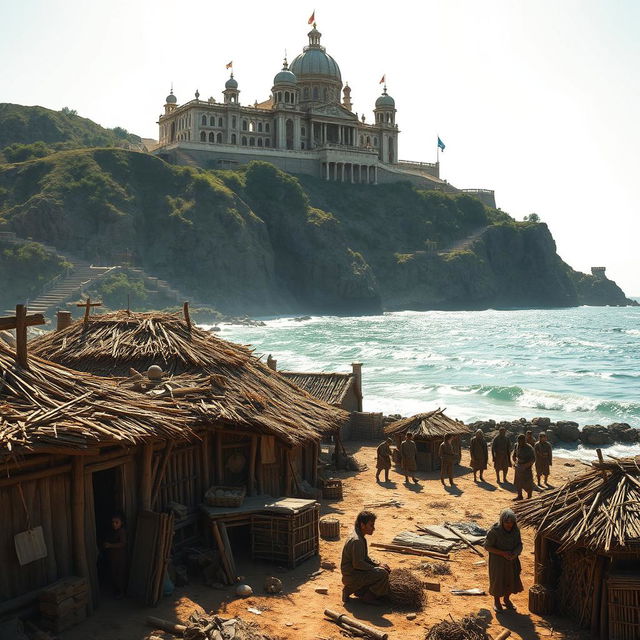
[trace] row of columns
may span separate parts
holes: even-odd
[[[327,143],[331,143],[348,146],[356,146],[356,128],[344,125],[337,125],[338,129],[338,140],[329,141],[327,134],[327,127],[330,126],[326,123],[313,123],[313,138],[323,145]],[[319,134],[320,132],[319,138],[316,134],[318,128],[320,129]]]
[[[370,184],[377,184],[377,165],[363,165],[344,162],[325,162],[323,165],[323,177],[328,181],[333,181],[357,183]]]

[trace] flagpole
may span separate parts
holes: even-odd
[[[439,151],[440,147],[438,143],[439,137],[438,135],[437,140],[437,163],[435,164],[439,165]]]

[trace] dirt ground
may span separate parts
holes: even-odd
[[[468,549],[452,552],[451,575],[430,577],[418,572],[424,580],[441,583],[441,593],[429,592],[427,606],[414,620],[407,620],[407,611],[397,611],[390,605],[376,607],[355,601],[343,606],[341,600],[340,554],[344,540],[350,533],[356,515],[367,503],[395,499],[403,503],[402,507],[381,507],[373,509],[377,514],[376,531],[368,541],[390,543],[397,531],[414,530],[417,523],[440,523],[444,521],[473,520],[487,529],[495,522],[501,509],[513,504],[513,485],[497,485],[491,468],[485,474],[486,484],[475,484],[468,463],[468,452],[463,452],[462,465],[456,468],[456,487],[443,489],[437,473],[419,473],[419,485],[404,485],[402,476],[392,469],[389,484],[375,484],[375,447],[368,443],[347,443],[347,449],[369,468],[361,472],[340,472],[334,475],[343,479],[344,500],[332,502],[322,500],[321,515],[335,515],[341,522],[341,540],[335,541],[321,540],[319,557],[308,560],[292,571],[267,563],[250,561],[248,550],[234,549],[238,571],[254,589],[254,595],[245,599],[237,597],[232,586],[219,591],[196,583],[177,588],[172,596],[165,597],[156,608],[143,608],[131,601],[106,600],[85,623],[62,634],[62,640],[144,640],[154,631],[144,621],[150,615],[175,621],[184,621],[197,605],[208,611],[255,620],[267,634],[281,639],[342,640],[341,630],[324,618],[323,612],[327,607],[388,631],[390,639],[422,640],[429,627],[451,614],[455,618],[482,610],[490,611],[492,636],[504,628],[512,630],[512,638],[535,640],[546,638],[587,638],[569,620],[557,617],[541,617],[528,613],[528,589],[533,582],[533,536],[531,530],[523,530],[524,551],[522,556],[524,592],[513,597],[517,612],[493,613],[491,596],[453,596],[449,590],[456,588],[488,588],[487,567],[480,557]],[[414,568],[426,559],[369,548],[372,555],[394,567]],[[557,485],[583,467],[572,460],[556,458],[552,470],[551,483]],[[267,596],[263,590],[264,579],[272,575],[281,579],[285,588],[280,596]],[[339,568],[314,575],[325,561],[334,561]],[[317,593],[317,587],[328,587],[328,596]],[[260,615],[246,611],[249,606],[261,610]]]

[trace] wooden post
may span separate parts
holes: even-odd
[[[596,451],[598,459],[601,464],[604,463],[603,455],[602,454],[602,450],[599,448],[597,448]]]
[[[169,440],[166,444],[160,464],[155,479],[154,486],[151,498],[151,507],[154,508],[159,496],[161,486],[174,445],[174,440]]]
[[[317,488],[318,478],[318,467],[320,448],[320,444],[317,440],[313,442],[312,461],[312,486]]]
[[[258,436],[258,448],[260,451],[259,461],[257,463],[257,486],[258,494],[262,495],[264,492],[264,470],[262,460],[262,436]]]
[[[93,307],[102,306],[102,303],[100,302],[91,303],[91,300],[88,296],[85,303],[77,303],[77,307],[85,307],[84,322],[84,326],[88,325],[91,309]]]
[[[216,483],[219,485],[223,484],[223,473],[222,450],[222,434],[217,430],[215,440],[215,448],[216,470]]]
[[[207,491],[211,484],[210,465],[210,433],[206,431],[203,435],[201,449],[201,463],[203,488],[203,492]]]
[[[43,314],[35,314],[27,315],[26,305],[20,304],[16,306],[16,315],[13,317],[6,317],[0,318],[0,330],[5,330],[16,329],[16,361],[18,365],[24,369],[28,369],[27,330],[27,326],[42,325],[46,323]]]
[[[257,453],[257,437],[254,433],[251,437],[250,448],[249,482],[249,495],[253,497],[256,493],[255,488],[255,477]]]
[[[152,486],[152,471],[153,449],[153,444],[148,443],[143,446],[142,457],[141,482],[140,499],[140,509],[146,511],[151,510]]]
[[[85,532],[85,491],[84,456],[74,456],[72,461],[71,495],[72,521],[73,564],[76,575],[85,578],[90,584],[90,577],[86,553]],[[91,613],[93,607],[91,598],[89,598],[89,612]]]
[[[285,451],[285,495],[290,496],[292,492],[292,466],[290,454],[291,452],[288,447]]]
[[[189,331],[191,331],[192,325],[189,312],[189,303],[185,301],[183,304],[183,312],[186,324]]]

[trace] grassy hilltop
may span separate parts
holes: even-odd
[[[407,183],[372,186],[329,183],[306,176],[296,178],[258,161],[236,171],[211,171],[171,165],[149,154],[113,148],[83,148],[61,151],[0,166],[0,229],[50,244],[99,264],[118,264],[126,251],[136,265],[225,312],[262,314],[303,311],[330,312],[376,312],[382,309],[477,308],[508,306],[567,306],[585,303],[626,304],[624,294],[609,280],[603,289],[591,276],[576,273],[558,257],[553,239],[544,223],[516,222],[501,210],[489,209],[470,196],[423,191]],[[34,277],[41,277],[34,265]]]

